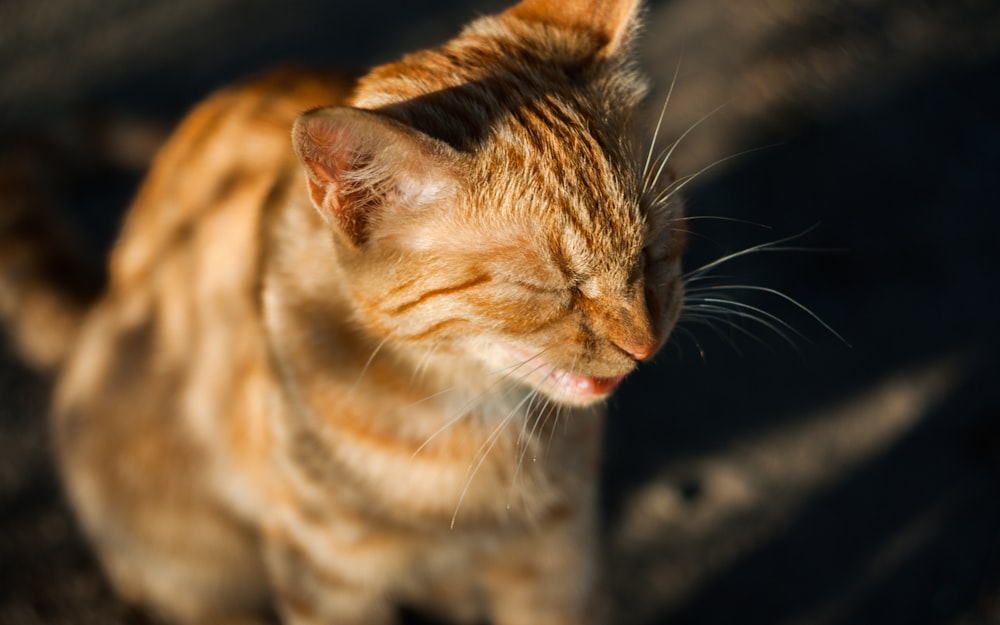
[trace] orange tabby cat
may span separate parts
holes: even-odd
[[[285,623],[377,625],[394,621],[398,604],[415,606],[463,623],[486,619],[498,625],[564,625],[600,622],[604,616],[594,503],[604,399],[630,371],[658,350],[678,317],[682,293],[678,260],[684,243],[677,200],[660,203],[633,142],[631,124],[644,87],[629,58],[639,12],[637,0],[526,0],[498,16],[479,19],[448,43],[375,69],[354,86],[328,77],[287,72],[217,94],[193,111],[161,152],[131,210],[111,261],[109,286],[86,316],[60,371],[54,407],[56,445],[69,496],[111,579],[122,594],[184,624],[258,622],[274,607]]]

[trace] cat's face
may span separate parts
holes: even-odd
[[[477,360],[499,379],[514,380],[537,388],[556,401],[580,406],[605,398],[638,363],[655,355],[678,318],[682,293],[679,261],[683,246],[679,204],[655,211],[646,205],[632,153],[574,149],[562,144],[563,156],[539,156],[524,163],[502,162],[484,154],[458,154],[424,136],[421,144],[404,156],[377,219],[348,221],[340,229],[355,228],[353,237],[343,237],[342,262],[348,268],[359,320],[368,330],[400,346]],[[360,116],[362,125],[384,123],[373,114],[351,111],[346,117]],[[368,191],[347,191],[346,195],[364,196]],[[394,157],[410,149],[395,147]],[[329,114],[340,123],[344,113]]]
[[[539,33],[517,20],[493,41],[482,36],[497,30],[497,22],[487,22],[439,51],[429,51],[375,71],[363,83],[355,103],[378,112],[340,109],[317,110],[300,119],[294,133],[296,148],[306,168],[314,204],[340,235],[341,261],[348,269],[359,321],[372,333],[419,353],[449,354],[479,363],[493,379],[527,384],[562,404],[585,405],[605,398],[638,363],[655,355],[678,318],[683,289],[679,264],[684,242],[680,203],[650,206],[659,189],[644,189],[640,159],[633,146],[630,120],[644,86],[619,59],[591,59],[573,34]],[[463,55],[480,61],[457,80],[454,59]],[[544,59],[555,50],[559,59]]]
[[[560,402],[581,405],[605,398],[639,362],[652,357],[661,347],[679,314],[682,291],[678,258],[681,241],[667,233],[653,238],[643,222],[630,223],[612,210],[602,211],[599,203],[609,204],[606,198],[593,198],[597,217],[589,227],[617,231],[618,237],[579,228],[558,214],[567,209],[546,204],[523,211],[525,222],[503,228],[464,227],[449,229],[436,246],[411,257],[416,266],[435,267],[439,276],[448,276],[446,285],[424,283],[423,287],[401,288],[400,294],[370,310],[381,324],[435,330],[424,338],[479,359],[488,370],[529,385]],[[423,301],[424,310],[406,304]]]
[[[682,297],[679,261],[682,239],[668,226],[651,229],[643,219],[623,219],[613,210],[601,210],[611,203],[604,197],[591,198],[596,208],[594,222],[580,227],[565,218],[566,207],[532,205],[519,212],[519,218],[502,223],[494,223],[489,209],[469,210],[469,196],[450,199],[427,210],[430,214],[376,244],[386,246],[356,265],[353,287],[361,321],[371,330],[398,343],[476,359],[500,377],[535,386],[557,401],[580,405],[604,398],[637,363],[655,355],[676,321]],[[644,212],[641,205],[633,209],[639,216]]]

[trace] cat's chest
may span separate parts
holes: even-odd
[[[430,400],[386,414],[378,402],[353,401],[322,417],[311,410],[316,422],[304,422],[301,415],[287,415],[279,429],[281,442],[275,462],[293,501],[307,502],[317,510],[351,509],[361,514],[424,527],[478,526],[527,521],[564,502],[568,481],[586,485],[600,429],[593,426],[595,415],[590,412],[542,410],[503,398],[484,403]]]

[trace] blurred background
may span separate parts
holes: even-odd
[[[650,2],[639,62],[653,81],[646,116],[650,136],[676,71],[677,79],[659,138],[663,148],[690,129],[671,160],[681,176],[704,171],[686,187],[690,214],[694,230],[689,270],[739,250],[801,234],[783,246],[808,249],[748,254],[719,266],[702,286],[733,286],[698,292],[702,298],[734,297],[755,317],[687,318],[658,359],[628,380],[613,402],[604,475],[609,574],[618,604],[616,624],[1000,624],[1000,359],[1000,4],[992,0],[661,0]],[[503,1],[382,2],[225,0],[7,0],[0,5],[0,148],[87,111],[126,116],[151,140],[210,90],[275,64],[300,63],[360,69],[445,40],[475,15],[500,10]],[[149,617],[114,600],[61,500],[48,455],[44,417],[46,385],[0,346],[0,623],[150,623]],[[118,164],[52,183],[59,201],[96,250],[106,248],[141,171]],[[789,299],[816,313],[841,339]]]

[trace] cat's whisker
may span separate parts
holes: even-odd
[[[771,226],[749,220],[725,216],[707,215],[687,215],[672,218],[670,222],[683,222],[703,220],[710,220],[731,222],[750,225],[770,230],[774,229]]]
[[[452,517],[450,523],[450,528],[454,529],[458,514],[474,478],[499,439],[502,431],[510,421],[516,412],[516,408],[503,418],[495,429],[485,440],[478,453],[478,459],[474,467],[470,465],[469,470],[469,474],[461,491]]]
[[[707,362],[706,356],[703,348],[698,340],[696,335],[690,330],[679,324],[686,320],[683,316],[674,329],[674,332],[680,335],[684,335],[692,341],[698,351],[703,362]]]
[[[663,120],[676,84],[681,65],[681,60],[678,60],[665,100],[660,112],[657,123],[655,127],[646,159],[642,172],[642,179],[646,181],[649,169],[657,143]]]
[[[531,435],[527,429],[527,425],[535,413],[532,411],[535,401],[541,396],[540,387],[548,378],[551,374],[550,372],[539,384],[534,386],[529,392],[528,397],[530,398],[524,412],[526,418],[521,421],[521,427],[515,448],[519,450],[526,448],[528,440],[530,442]]]
[[[692,288],[692,284],[696,283],[705,284],[717,283],[722,281],[735,279],[739,276],[728,274],[707,274],[693,277],[685,280],[685,294],[689,295],[701,287],[696,287]]]
[[[679,340],[674,339],[672,334],[671,339],[674,340],[669,340],[668,343],[672,349],[676,352],[678,360],[684,360],[684,353]]]
[[[522,427],[516,448],[520,450],[516,464],[515,470],[511,480],[511,491],[517,491],[517,485],[528,449],[532,442],[538,442],[535,433],[539,430],[539,426],[544,424],[551,413],[549,409],[552,402],[552,397],[544,396],[544,400],[540,408],[534,411],[534,418],[530,432],[526,432],[527,421],[531,418],[522,421]],[[536,385],[531,392],[534,396],[525,411],[526,415],[532,415],[532,407],[535,398],[542,397],[541,386],[552,376],[551,371],[543,380]],[[560,382],[569,374],[569,370],[562,370],[555,380],[556,385]],[[522,497],[522,503],[527,504],[527,500]],[[573,364],[570,369],[575,365],[575,358]],[[525,512],[531,514],[526,508]],[[537,460],[533,456],[532,461]]]
[[[551,449],[551,445],[555,435],[556,429],[558,428],[563,406],[562,404],[556,404],[555,408],[555,412],[552,425],[549,431],[549,436],[546,445],[546,454]]]
[[[516,482],[522,469],[524,460],[533,440],[535,440],[535,433],[544,417],[546,402],[541,409],[532,412],[528,412],[529,416],[525,421],[532,421],[531,430],[526,432],[522,429],[523,440],[519,440],[519,444],[516,448],[520,451],[512,480],[512,487]],[[540,397],[540,393],[537,390],[532,393],[535,398]]]
[[[501,381],[505,379],[511,378],[514,372],[530,362],[539,358],[551,348],[545,348],[523,361],[501,379]],[[537,367],[526,372],[514,381],[519,383],[523,383],[538,370],[543,369],[548,366],[544,361],[540,361]],[[531,389],[533,393],[538,393],[538,385]]]
[[[716,267],[747,255],[765,252],[790,251],[817,251],[810,248],[787,247],[782,244],[801,238],[816,229],[819,224],[815,224],[796,234],[776,240],[755,245],[724,256],[685,273],[682,277],[686,283],[699,276],[708,272]]]
[[[562,404],[556,404],[555,419],[551,429],[550,429],[548,441],[546,445],[546,454],[550,448],[555,431],[558,424],[560,413],[562,408]],[[570,368],[566,371],[571,371],[575,369],[576,361],[577,363],[578,356],[574,354],[574,359],[571,364]]]
[[[672,227],[668,224],[666,229],[672,232],[682,232],[688,236],[697,238],[708,242],[720,248],[724,246],[714,239],[704,234],[697,232],[685,227]]]
[[[802,311],[810,317],[840,341],[847,347],[852,347],[850,343],[812,310],[792,297],[782,292],[772,288],[760,286],[748,285],[716,285],[700,287],[701,291],[741,291],[760,292],[772,295],[785,301]]]
[[[731,317],[750,320],[760,324],[775,333],[797,351],[799,351],[798,346],[790,336],[773,323],[754,315],[741,311],[736,311],[719,306],[701,305],[695,305],[694,309],[706,316],[722,322],[731,327],[746,334],[751,334],[747,329],[734,321]],[[772,347],[755,335],[751,335],[756,339],[767,346],[769,350],[773,352]]]
[[[721,315],[697,314],[693,315],[689,315],[683,319],[706,327],[732,348],[736,354],[742,357],[744,353],[730,335],[725,332],[716,325],[716,323],[721,323],[733,330],[737,331],[760,344],[768,350],[773,352],[773,348],[764,340],[744,327]]]
[[[721,309],[727,312],[735,313],[740,311],[734,311],[731,307],[743,309],[741,312],[750,311],[754,314],[745,317],[761,321],[763,320],[755,316],[757,315],[764,317],[773,321],[796,335],[807,342],[812,343],[809,338],[790,324],[776,315],[758,307],[749,304],[724,297],[707,297],[698,295],[698,296],[690,300],[690,305],[696,308],[700,306],[706,306],[705,310],[709,309],[708,306]],[[684,306],[688,306],[686,298]]]
[[[528,418],[522,421],[522,425],[516,447],[518,449],[526,449],[527,446],[525,441],[530,441],[534,432],[534,426],[530,432],[527,431],[527,422],[530,418],[535,400],[543,396],[541,389],[552,375],[554,371],[550,371],[544,378],[533,386],[530,392],[531,399],[528,404],[525,410],[525,414]],[[520,470],[520,461],[515,471],[515,480],[518,471]],[[567,372],[562,372],[557,382],[565,376]],[[537,418],[534,423],[537,427]],[[542,408],[547,404],[547,399]],[[523,459],[523,450],[521,456]]]
[[[547,411],[552,401],[551,397],[545,396],[543,404],[538,410],[531,429],[527,436],[528,443],[535,438],[535,434],[540,425],[547,415]],[[528,447],[526,443],[521,449],[521,451],[515,472],[515,479],[521,470]],[[554,380],[557,385],[562,382],[569,373],[569,370],[562,370]],[[540,392],[541,384],[544,384],[552,374],[550,373],[543,381],[536,386],[534,393],[538,396],[542,396]],[[575,358],[570,370],[575,367]],[[531,406],[529,404],[529,411]]]
[[[440,427],[428,436],[418,448],[411,454],[411,458],[415,457],[433,441],[439,435],[467,416],[469,410],[482,398],[490,394],[495,388],[506,380],[518,369],[537,357],[537,355],[518,363],[487,374],[494,375],[506,371],[503,376],[492,383],[485,389],[467,401],[457,412],[456,416],[450,418]],[[411,406],[455,390],[460,390],[461,386],[456,385],[449,387],[411,404]],[[530,375],[546,365],[540,365],[526,374]]]
[[[682,276],[687,284],[698,281],[713,280],[721,279],[718,274],[709,274],[709,270],[719,265],[744,256],[759,253],[783,252],[832,253],[842,252],[844,250],[837,248],[825,248],[794,246],[781,246],[776,244],[780,242],[775,240],[774,245],[766,243],[746,248],[710,262],[696,269],[691,270]]]
[[[536,388],[518,402],[500,422],[496,429],[491,433],[480,447],[474,469],[470,464],[470,472],[458,499],[449,527],[453,529],[461,506],[476,475],[488,456],[499,440],[503,430],[506,426],[520,410],[524,403],[530,400],[537,392]],[[540,368],[546,365],[540,365]]]
[[[681,322],[688,321],[707,326],[732,346],[737,353],[742,353],[731,338],[720,332],[715,324],[720,323],[753,339],[771,350],[771,346],[759,336],[734,320],[741,319],[754,322],[771,331],[799,352],[799,347],[794,337],[812,342],[806,335],[782,318],[762,308],[733,299],[728,294],[737,291],[761,292],[784,300],[805,313],[844,344],[850,346],[846,340],[812,310],[788,295],[772,288],[754,285],[719,283],[732,278],[712,274],[713,270],[724,264],[748,255],[766,252],[808,251],[812,252],[829,250],[796,246],[786,244],[802,237],[816,228],[818,224],[794,235],[752,246],[716,259],[682,275],[685,285],[685,294]]]
[[[413,386],[418,377],[422,377],[426,375],[430,359],[434,354],[441,343],[440,341],[435,341],[428,346],[415,366],[410,379],[410,385]]]
[[[381,350],[394,335],[390,333],[378,343],[378,344],[373,350],[361,370],[354,384],[348,392],[348,396],[352,396],[356,393],[375,358]]]
[[[699,170],[693,173],[680,178],[668,185],[653,198],[652,205],[657,206],[666,205],[674,195],[678,193],[691,183],[707,172],[731,160],[759,151],[764,150],[774,146],[769,145],[742,151],[719,159],[703,167]]]
[[[647,189],[655,189],[659,181],[661,176],[677,147],[684,141],[686,137],[705,121],[727,106],[728,102],[718,106],[704,115],[688,127],[670,146],[665,152],[663,156],[657,159],[658,165],[655,174],[645,187]]]
[[[534,385],[530,392],[531,399],[524,412],[529,417],[521,421],[521,428],[515,449],[520,451],[514,474],[512,478],[511,489],[516,489],[516,485],[523,463],[524,456],[540,420],[552,401],[550,397],[545,397],[544,403],[538,411],[530,432],[527,429],[527,423],[532,413],[535,399],[543,396],[541,391],[542,387],[552,375],[554,371],[550,371],[543,379]],[[575,366],[576,356],[569,370],[563,370],[555,381],[557,385]]]
[[[537,386],[528,391],[532,399],[524,412],[525,418],[519,420],[519,428],[518,437],[514,447],[515,456],[520,457],[524,455],[522,450],[526,449],[530,441],[530,436],[528,432],[528,423],[532,416],[531,405],[537,397],[539,393],[539,387]],[[507,496],[509,501],[511,497],[520,491],[517,487],[520,475],[521,466],[519,461],[515,463],[515,468],[511,480],[509,491]],[[526,503],[524,498],[520,497],[523,506]]]
[[[484,372],[484,377],[489,378],[500,375],[500,377],[483,390],[471,398],[463,408],[468,408],[475,404],[478,400],[492,392],[495,388],[506,380],[519,368],[530,362],[530,359],[490,371]],[[407,405],[406,408],[412,407],[445,394],[458,391],[465,390],[465,385],[457,384],[446,387],[441,390],[421,398]]]

